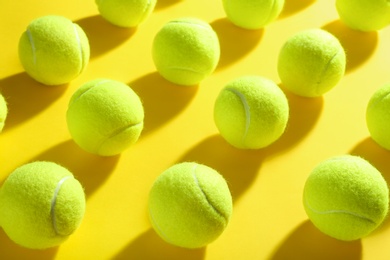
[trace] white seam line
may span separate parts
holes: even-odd
[[[65,176],[59,181],[54,192],[51,202],[51,211],[50,209],[51,214],[52,224],[56,235],[61,235],[58,230],[56,220],[55,208],[56,206],[57,197],[61,187],[66,180],[72,177],[70,176]]]
[[[80,37],[78,33],[76,24],[73,23],[73,26],[77,42],[79,47],[80,59],[80,70],[79,72],[80,74],[83,69],[83,51],[81,42]]]
[[[32,34],[29,28],[27,28],[26,33],[29,39],[30,44],[32,49],[33,60],[33,64],[36,65],[36,49],[32,35]]]
[[[168,238],[164,232],[163,232],[161,228],[157,223],[153,215],[151,208],[149,206],[149,214],[152,221],[152,224],[153,222],[155,227],[159,232],[157,233],[161,233],[160,234],[166,241],[171,243],[170,239],[168,239]]]
[[[246,123],[245,127],[245,131],[242,138],[242,142],[243,144],[248,133],[251,121],[250,106],[249,108],[248,102],[247,102],[245,97],[242,93],[235,89],[231,88],[226,88],[226,90],[230,91],[237,95],[240,99],[244,107],[245,113]]]
[[[319,211],[311,207],[311,206],[307,200],[308,199],[305,199],[305,203],[310,210],[317,214],[323,215],[332,214],[344,214],[351,215],[355,217],[360,218],[376,225],[376,223],[371,219],[365,216],[348,211],[344,210],[333,210]]]

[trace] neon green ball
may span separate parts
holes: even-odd
[[[96,0],[99,12],[104,19],[117,26],[126,28],[139,26],[138,25],[148,18],[153,11],[156,4],[156,0]]]
[[[26,164],[21,166],[11,173],[4,183],[0,190],[0,225],[11,240],[24,247],[35,249],[43,249],[57,246],[64,242],[71,234],[75,232],[81,223],[85,210],[85,198],[84,191],[81,185],[68,170],[61,166],[52,162],[47,162],[39,161]]]
[[[287,98],[279,87],[272,81],[266,78],[258,76],[244,76],[233,80],[224,87],[219,94],[215,102],[214,109],[214,121],[222,137],[229,143],[235,147],[241,149],[258,149],[266,147],[270,145],[280,138],[284,132],[289,118],[289,107]]]
[[[162,173],[155,181],[150,191],[148,204],[149,206],[149,215],[153,228],[162,239],[169,243],[180,247],[189,248],[198,248],[203,247],[216,240],[223,232],[226,228],[232,215],[232,198],[227,184],[223,177],[213,169],[207,166],[201,164],[190,162],[185,162],[174,165]]]
[[[253,30],[262,28],[274,21],[280,14],[283,9],[285,0],[223,0],[223,6],[228,19],[234,24],[245,29],[249,29]]]
[[[19,42],[19,58],[26,72],[38,82],[48,85],[59,85],[68,83],[80,75],[85,69],[89,61],[90,53],[90,49],[88,39],[82,28],[65,17],[57,16],[44,16],[34,20],[28,25],[27,29],[22,35]]]
[[[6,119],[7,118],[8,110],[7,104],[3,96],[0,93],[0,133],[3,130]]]
[[[360,239],[368,235],[382,223],[388,213],[389,195],[388,187],[386,182],[379,171],[368,162],[360,157],[348,155],[331,158],[322,162],[316,166],[307,179],[304,189],[303,200],[304,207],[309,218],[312,222],[319,230],[328,235],[337,239],[348,241]]]
[[[156,35],[153,42],[152,51],[153,60],[158,72],[167,80],[176,84],[188,86],[197,85],[208,76],[212,74],[218,64],[220,56],[220,48],[218,36],[209,24],[196,18],[183,18],[167,22]]]

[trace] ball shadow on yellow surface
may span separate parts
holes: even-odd
[[[316,1],[314,0],[285,0],[284,8],[279,16],[279,20],[281,18],[285,18],[295,14],[303,10],[308,7]]]
[[[348,28],[344,23],[339,20],[335,20],[323,26],[322,29],[323,29],[331,33],[338,38],[341,44],[346,52],[347,61],[346,68],[346,73],[350,72],[355,69],[367,62],[370,57],[374,52],[377,46],[378,40],[378,32],[362,32]]]
[[[85,32],[89,40],[90,48],[90,55],[91,59],[95,58],[121,45],[132,36],[136,32],[136,28],[122,28],[111,24],[107,21],[103,19],[99,14],[94,16],[88,17],[75,21],[74,22],[80,26]]]
[[[145,112],[144,127],[142,135],[145,135],[166,123],[183,111],[183,110],[190,102],[195,95],[198,89],[198,86],[180,86],[172,83],[166,80],[157,72],[153,72],[137,79],[128,84],[139,96],[143,104]]]
[[[1,79],[0,80],[0,91],[6,100],[8,108],[8,115],[5,124],[4,131],[6,131],[21,123],[30,119],[47,108],[56,100],[62,96],[67,88],[67,85],[53,86],[47,86],[40,83],[31,78],[27,73],[23,72]]]
[[[164,241],[157,235],[153,229],[150,229],[140,235],[113,258],[117,260],[136,260],[140,259],[157,260],[161,259],[178,260],[201,260],[205,258],[205,254],[206,248],[194,249],[187,249],[174,246],[169,244]]]
[[[68,140],[53,147],[43,152],[30,161],[51,161],[63,166],[73,173],[76,179],[78,179],[83,186],[87,197],[91,195],[95,191],[106,181],[115,168],[119,160],[120,155],[108,157],[103,157],[89,153],[83,150],[72,140]]]
[[[13,242],[0,227],[0,259],[7,260],[11,260],[16,259],[14,260],[25,259],[30,259],[51,260],[55,258],[59,247],[55,247],[43,250],[35,250],[22,247]]]
[[[362,259],[362,245],[361,240],[347,242],[338,240],[328,236],[319,231],[309,220],[307,220],[297,227],[278,247],[270,259],[273,260],[294,260],[298,259],[303,260],[309,260],[313,259],[320,260],[327,260],[331,259],[336,260],[340,259],[357,260]]]
[[[371,137],[367,137],[367,138],[358,143],[350,152],[350,154],[362,157],[368,161],[376,168],[381,172],[386,182],[390,184],[390,163],[389,165],[390,157],[390,151],[387,150],[378,145]],[[390,219],[388,216],[380,227],[373,232],[378,233],[386,229],[390,228]]]
[[[264,29],[256,30],[247,30],[237,27],[226,18],[222,18],[214,21],[210,24],[217,34],[220,42],[221,54],[219,62],[217,69],[223,68],[239,60],[248,54],[257,46],[261,39],[264,33]]]
[[[155,7],[155,10],[159,10],[167,8],[180,2],[183,2],[183,0],[158,0]]]

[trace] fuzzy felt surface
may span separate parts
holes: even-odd
[[[366,236],[379,226],[383,221],[387,214],[389,201],[389,193],[387,184],[379,171],[368,162],[360,157],[349,155],[333,157],[320,163],[315,168],[309,176],[305,184],[303,196],[303,201],[304,207],[309,218],[317,228],[329,236],[342,240],[355,240]]]
[[[390,135],[389,137],[390,129],[390,84],[386,84],[376,91],[371,97],[367,107],[366,114],[366,121],[367,127],[373,140],[385,149],[390,150]]]
[[[11,239],[16,243],[27,248],[38,249],[43,249],[59,245],[66,240],[68,236],[74,232],[79,226],[83,218],[85,210],[85,198],[84,191],[81,185],[68,170],[52,162],[37,161],[21,166],[11,173],[4,183],[0,191],[0,225]]]
[[[205,246],[218,238],[228,225],[232,212],[232,198],[227,183],[221,175],[210,167],[204,165],[191,162],[185,162],[174,165],[162,173],[156,180],[151,189],[148,203],[151,223],[154,229],[159,235],[163,239],[167,242],[177,246],[188,248],[197,248]]]
[[[146,19],[147,19],[154,9],[156,4],[156,0],[96,0],[99,12],[104,19],[117,26],[126,28],[131,27],[136,27]]]
[[[152,55],[154,63],[159,73],[167,80],[180,85],[186,85],[190,86],[199,84],[204,79],[214,71],[219,61],[220,55],[220,48],[218,36],[209,24],[201,20],[194,18],[182,18],[167,22],[156,35],[153,42],[152,51]]]
[[[277,140],[284,132],[288,122],[289,114],[289,107],[287,99],[285,95],[279,87],[272,81],[263,77],[257,76],[245,76],[236,79],[228,83],[222,90],[215,101],[214,110],[214,121],[221,135],[232,145],[241,149],[259,149],[268,146]]]
[[[82,73],[89,61],[90,53],[90,49],[88,39],[82,28],[65,17],[59,16],[44,16],[34,20],[28,25],[27,29],[21,36],[19,43],[19,58],[26,72],[33,78],[39,82],[48,85],[59,85],[68,83]]]
[[[336,0],[336,6],[340,19],[348,26],[353,29],[364,31],[376,31],[382,29],[390,24],[390,2],[387,0]]]
[[[284,0],[223,0],[223,6],[228,19],[234,24],[245,29],[255,30],[256,29],[260,29],[264,27],[273,21],[278,17],[282,10],[284,6]]]
[[[284,87],[295,94],[307,97],[317,97],[323,95],[337,85],[340,80],[344,76],[346,64],[346,55],[344,50],[338,39],[330,33],[321,29],[310,29],[308,30],[300,31],[289,38],[282,47],[279,54],[277,67],[280,78]]]
[[[138,140],[143,128],[144,113],[143,106],[139,97],[129,86],[121,82],[108,79],[98,79],[87,82],[83,85],[75,92],[70,100],[66,116],[68,128],[71,135],[74,140],[80,147],[89,152],[104,156],[110,156],[118,154],[122,152]]]

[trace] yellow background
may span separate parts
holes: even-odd
[[[390,259],[390,219],[369,236],[355,242],[342,242],[323,235],[308,220],[301,202],[303,186],[308,175],[318,163],[332,156],[350,153],[365,157],[390,180],[390,154],[371,140],[365,122],[365,109],[371,95],[390,79],[390,28],[370,33],[355,32],[345,27],[339,20],[333,0],[286,0],[285,8],[279,19],[262,30],[248,31],[235,27],[226,19],[221,0],[159,0],[153,14],[136,29],[122,29],[111,25],[100,17],[93,0],[39,0],[0,0],[0,90],[8,101],[9,113],[4,130],[0,135],[0,180],[4,180],[16,167],[33,160],[48,160],[56,162],[70,169],[85,187],[87,202],[87,212],[79,229],[62,246],[42,251],[24,249],[11,242],[0,228],[0,259],[253,259]],[[276,68],[278,52],[286,39],[296,32],[311,28],[323,28],[337,35],[347,52],[348,62],[345,76],[336,87],[320,98],[311,99],[298,97],[286,92],[290,106],[290,120],[287,130],[281,139],[269,147],[258,151],[246,151],[233,148],[220,137],[213,121],[213,104],[220,90],[228,81],[243,75],[261,75],[280,83]],[[153,231],[148,220],[147,209],[148,193],[156,177],[171,165],[182,161],[198,161],[214,168],[227,178],[233,196],[234,212],[229,226],[219,239],[205,248],[194,250],[181,249],[165,243]],[[88,154],[75,145],[67,130],[65,115],[69,98],[82,83],[99,77],[106,77],[127,83],[137,92],[143,101],[145,112],[145,128],[139,141],[120,155],[106,158]],[[47,14],[63,15],[79,24],[90,38],[91,60],[85,72],[67,85],[51,87],[38,84],[25,73],[18,59],[17,48],[19,38],[31,20]],[[217,70],[197,87],[177,86],[166,81],[156,72],[151,56],[151,44],[155,34],[168,20],[187,16],[197,17],[209,22],[219,35],[221,47],[221,58]]]

